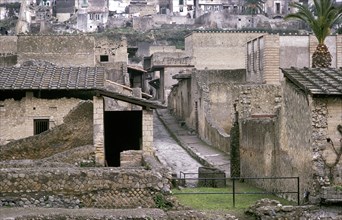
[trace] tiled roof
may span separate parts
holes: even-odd
[[[284,76],[301,89],[314,95],[342,95],[342,69],[332,68],[304,68],[300,69],[292,67],[290,68],[282,69]]]
[[[166,106],[155,101],[146,100],[142,98],[139,98],[109,90],[104,86],[105,71],[103,67],[66,67],[44,66],[23,66],[21,67],[0,67],[0,91],[3,90],[90,90],[95,91],[99,94],[107,97],[149,108],[166,108]]]
[[[104,78],[105,70],[101,67],[65,67],[43,66],[23,66],[21,67],[0,67],[0,90],[42,90],[46,89],[51,90],[61,90],[66,89],[70,90],[104,88]]]

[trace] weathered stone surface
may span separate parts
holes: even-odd
[[[130,169],[124,168],[103,168],[67,166],[47,167],[49,166],[39,166],[39,163],[27,162],[30,166],[26,167],[19,161],[17,166],[13,160],[10,164],[14,167],[4,166],[0,170],[0,206],[37,207],[78,208],[87,207],[110,208],[156,207],[154,197],[158,192],[168,194],[171,188],[171,173],[152,157],[146,154],[145,167],[141,166]]]
[[[198,176],[200,180],[198,182],[198,186],[213,187],[225,187],[226,185],[226,179],[225,181],[226,176],[224,172],[215,168],[203,167],[199,167],[198,172]]]
[[[321,219],[338,220],[342,218],[339,208],[332,209],[326,210],[319,208],[321,207],[311,205],[305,206],[289,206],[291,205],[282,206],[279,201],[267,199],[261,199],[251,206],[246,210],[246,214],[253,215],[257,219],[261,219],[265,220],[272,219]]]

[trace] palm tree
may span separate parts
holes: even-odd
[[[244,4],[246,11],[247,14],[256,15],[254,14],[262,13],[263,11],[263,4],[266,2],[263,0],[245,0],[245,4]]]
[[[252,27],[254,27],[254,15],[258,14],[259,13],[263,13],[263,5],[265,2],[265,0],[245,0],[244,6],[245,8],[245,13],[248,14],[252,15]]]
[[[312,67],[317,67],[326,68],[331,66],[331,55],[325,43],[326,37],[330,35],[331,29],[334,25],[338,24],[342,16],[342,7],[335,7],[333,0],[314,0],[314,5],[310,7],[302,5],[297,2],[290,5],[297,9],[297,12],[287,15],[284,19],[296,19],[304,21],[312,30],[318,41],[318,45],[312,57]]]

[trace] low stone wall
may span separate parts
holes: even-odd
[[[48,167],[36,167],[34,168],[0,168],[0,202],[0,206],[40,207],[59,207],[72,208],[89,207],[110,208],[155,207],[154,195],[158,193],[170,191],[171,174],[168,179],[166,174],[162,174],[154,170],[147,170],[142,167],[133,169],[107,168]]]
[[[322,187],[321,192],[321,202],[324,203],[341,203],[342,201],[342,187],[340,186],[331,186],[329,187]]]
[[[205,136],[207,137],[209,144],[222,151],[228,154],[230,153],[230,135],[225,132],[221,127],[217,126],[215,122],[212,121],[210,115],[207,115],[205,122],[204,129],[205,127]]]
[[[306,206],[302,206],[282,205],[279,201],[266,199],[263,199],[256,202],[256,204],[251,206],[246,212],[248,214],[253,216],[257,219],[261,219],[265,220],[272,219],[321,219],[334,220],[338,220],[342,219],[342,214],[338,208],[322,209],[324,208],[316,206],[310,205]]]
[[[93,220],[145,220],[149,219],[160,220],[237,220],[237,218],[229,214],[224,213],[218,214],[211,214],[199,211],[191,210],[187,210],[167,211],[160,209],[146,209],[142,208],[132,209],[105,209],[84,209],[80,210],[70,209],[51,209],[47,210],[43,208],[37,208],[33,209],[29,208],[17,208],[13,210],[9,208],[3,209],[0,208],[0,219],[23,220],[52,220],[59,219],[78,220],[82,219]]]

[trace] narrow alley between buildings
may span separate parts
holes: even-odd
[[[189,155],[187,151],[182,148],[177,142],[170,134],[164,126],[160,120],[155,114],[153,119],[154,127],[154,147],[158,158],[163,164],[171,169],[173,173],[177,174],[177,177],[180,177],[180,172],[189,173],[198,173],[198,168],[202,166],[199,162]],[[191,178],[196,178],[197,176],[191,176]]]

